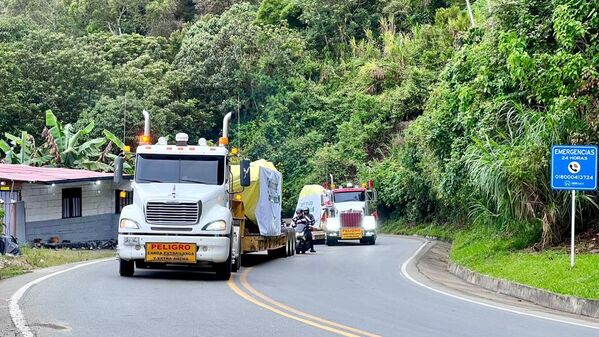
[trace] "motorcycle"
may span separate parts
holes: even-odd
[[[310,239],[312,239],[312,229],[310,225],[304,224],[303,230],[302,231],[297,233],[296,254],[300,254],[301,253],[303,254],[310,249]]]
[[[10,236],[6,234],[6,225],[2,224],[4,230],[0,236],[0,255],[9,254],[15,256],[20,256],[21,254],[17,240],[14,236],[10,235]]]

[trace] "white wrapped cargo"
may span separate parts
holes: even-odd
[[[315,218],[315,227],[319,229],[321,228],[322,219],[324,212],[323,213],[322,203],[327,196],[327,190],[323,186],[317,185],[305,185],[302,189],[299,195],[297,204],[295,209],[301,209],[308,208],[310,212]]]
[[[241,194],[244,204],[245,214],[248,219],[257,224],[261,235],[264,236],[277,236],[281,235],[281,215],[282,175],[276,169],[272,163],[265,160],[259,160],[251,163],[251,182],[250,186],[244,188]],[[239,179],[239,165],[231,166],[233,178],[233,191],[242,191]]]

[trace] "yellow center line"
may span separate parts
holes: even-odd
[[[248,281],[248,274],[252,271],[253,267],[251,267],[244,270],[241,275],[240,280],[242,286],[256,296],[282,309],[286,310],[295,314],[303,316],[309,319],[330,325],[336,327],[359,334],[363,336],[374,337],[381,337],[378,335],[374,334],[358,329],[354,328],[335,322],[331,321],[318,317],[288,306],[271,298],[264,294],[260,292],[251,286]]]
[[[309,320],[294,316],[284,312],[271,306],[257,300],[249,295],[239,288],[233,279],[230,279],[227,283],[228,285],[236,294],[250,302],[251,302],[263,308],[285,317],[292,319],[317,328],[321,329],[344,336],[349,337],[360,337],[360,336],[343,331],[327,326],[313,322]]]
[[[275,306],[292,313],[296,315],[302,316],[312,322],[318,322],[349,331],[359,334],[360,336],[377,337],[381,336],[374,334],[338,323],[321,318],[288,306],[275,300],[260,292],[251,286],[248,281],[248,276],[252,269],[251,267],[246,269],[241,273],[240,280],[241,285],[247,290],[255,296]]]

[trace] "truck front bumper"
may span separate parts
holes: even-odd
[[[335,230],[337,231],[328,231],[326,232],[326,236],[332,238],[342,239],[341,236],[341,231],[339,230]],[[368,238],[376,236],[377,234],[376,230],[362,230],[362,238]]]
[[[230,238],[223,236],[193,236],[195,237],[183,236],[151,235],[119,234],[117,251],[119,258],[126,260],[145,260],[145,245],[148,243],[195,243],[198,249],[196,255],[198,262],[209,262],[220,263],[224,262],[228,259],[230,251]]]

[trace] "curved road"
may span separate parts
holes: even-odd
[[[257,336],[543,336],[599,336],[599,330],[542,319],[486,307],[433,292],[410,281],[401,274],[401,266],[421,245],[421,241],[391,237],[380,237],[375,246],[346,245],[333,247],[319,246],[316,254],[297,255],[286,259],[270,260],[264,255],[247,256],[241,271],[230,282],[214,281],[208,274],[171,271],[137,270],[134,278],[120,278],[117,273],[118,265],[116,261],[101,262],[52,277],[32,287],[19,302],[28,324],[36,335],[41,336]]]

